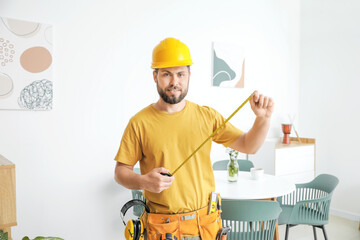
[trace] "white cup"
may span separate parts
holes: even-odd
[[[264,173],[264,169],[262,168],[252,168],[250,169],[251,175],[253,180],[258,180],[262,178]]]

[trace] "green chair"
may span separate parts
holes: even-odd
[[[254,167],[254,165],[251,161],[247,160],[242,160],[238,159],[237,161],[239,165],[239,171],[250,171],[250,169]],[[227,170],[227,165],[229,162],[229,160],[220,160],[222,161],[217,161],[213,163],[213,170]]]
[[[275,201],[251,200],[222,200],[222,213],[221,215],[223,226],[231,226],[231,231],[227,235],[227,240],[239,240],[237,239],[246,240],[273,240],[277,221],[281,210],[279,203]]]
[[[146,201],[144,197],[143,198],[142,190],[131,190],[132,192],[132,199],[137,199],[141,200],[145,202]],[[140,205],[135,205],[133,208],[133,213],[134,215],[140,217],[144,210],[144,207]],[[138,174],[141,174],[140,169],[141,168],[134,168],[133,171]]]
[[[133,171],[138,174],[141,174],[140,168],[134,168]]]
[[[279,218],[279,224],[286,224],[286,228],[285,239],[288,240],[289,228],[300,224],[303,225],[312,225],[315,240],[317,239],[316,231],[316,227],[322,228],[325,240],[328,240],[324,225],[328,223],[329,219],[329,211],[332,194],[339,181],[337,177],[327,174],[321,174],[309,183],[300,184],[296,184],[296,190],[289,194],[278,198],[282,211]]]

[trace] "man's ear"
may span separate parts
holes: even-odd
[[[157,73],[154,69],[153,74],[154,82],[157,83]]]

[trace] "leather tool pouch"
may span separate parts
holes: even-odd
[[[171,233],[174,237],[175,235],[179,240],[182,238],[180,237],[198,236],[205,240],[215,240],[218,232],[222,227],[220,216],[220,209],[211,214],[207,214],[207,206],[206,208],[200,209],[196,211],[182,214],[161,214],[147,213],[147,240],[159,240],[161,236],[167,233]]]

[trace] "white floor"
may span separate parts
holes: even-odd
[[[338,217],[334,216],[330,216],[329,223],[325,227],[327,235],[329,240],[360,240],[359,222],[353,221]],[[314,239],[312,227],[303,225],[299,225],[290,228],[289,233],[288,240],[310,240]],[[285,240],[285,232],[286,226],[282,224],[279,228],[279,240]],[[324,238],[323,233],[321,229],[317,228],[317,240],[323,240]]]

